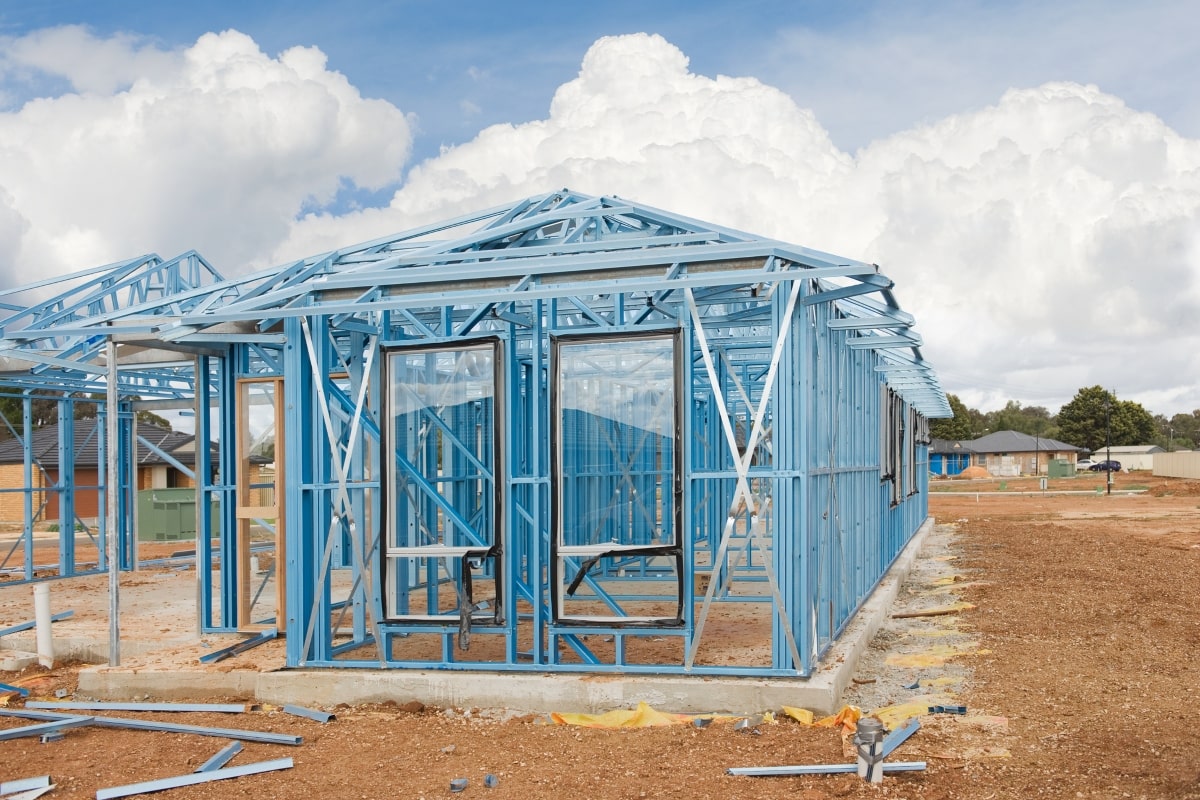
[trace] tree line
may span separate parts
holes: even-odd
[[[930,420],[931,435],[936,438],[960,441],[976,439],[993,431],[1010,430],[1061,441],[1095,452],[1107,445],[1157,445],[1169,450],[1200,448],[1200,409],[1170,417],[1152,414],[1139,403],[1120,399],[1101,386],[1084,387],[1054,415],[1043,406],[1025,406],[1011,399],[1001,410],[982,412],[968,407],[954,394],[947,395],[954,418]]]
[[[24,399],[15,395],[0,395],[0,441],[12,438],[23,430]],[[57,397],[36,397],[31,400],[31,423],[34,430],[58,423],[60,403]],[[94,394],[75,393],[68,395],[76,401],[71,404],[74,420],[92,420],[98,417],[100,404],[105,400],[105,394]],[[152,424],[170,430],[171,426],[168,420],[147,410],[139,410],[135,413],[139,422]],[[138,400],[137,396],[126,399]]]

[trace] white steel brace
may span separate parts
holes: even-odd
[[[770,398],[774,380],[800,292],[801,280],[795,280],[792,285],[766,376],[744,452],[739,451],[697,305],[691,288],[684,289],[696,336],[709,378],[729,449],[736,463],[737,483],[717,553],[711,566],[715,571],[724,558],[734,531],[739,503],[744,502],[751,515],[750,536],[765,554],[767,545],[759,540],[757,518],[759,513],[747,477],[757,442],[763,431],[763,420]],[[777,612],[780,616],[795,669],[802,669],[803,665],[770,558],[763,561]],[[685,661],[685,669],[691,670],[701,641],[703,630],[718,582],[710,579]]]
[[[365,607],[368,623],[372,629],[381,667],[387,665],[382,633],[373,610],[371,578],[365,563],[378,544],[378,537],[373,541],[369,549],[365,541],[366,531],[359,529],[355,520],[347,486],[349,469],[356,448],[360,422],[375,354],[379,348],[372,346],[366,348],[367,356],[350,426],[350,437],[343,457],[338,453],[339,443],[321,380],[315,382],[320,410],[326,430],[332,461],[337,471],[338,491],[332,514],[312,609],[301,655],[301,665],[306,661],[318,616],[318,603],[323,594],[320,590],[328,579],[334,539],[340,521],[345,520],[350,532],[351,550],[358,576],[350,593],[351,597],[357,589],[359,578],[363,581],[366,598]],[[314,374],[321,372],[307,317],[301,317],[301,325],[311,368]],[[360,537],[362,550],[360,554]]]

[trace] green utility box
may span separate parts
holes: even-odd
[[[1048,460],[1047,469],[1047,473],[1048,477],[1053,478],[1074,477],[1076,473],[1074,464],[1067,459],[1063,458],[1057,458]]]
[[[194,539],[196,534],[196,492],[194,488],[165,488],[138,491],[138,503],[137,536],[139,541],[174,541]],[[217,508],[215,501],[213,506],[214,522]]]

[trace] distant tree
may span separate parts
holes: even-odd
[[[1112,444],[1117,445],[1139,445],[1151,443],[1154,437],[1154,424],[1152,415],[1139,403],[1132,401],[1120,401],[1117,405]]]
[[[0,397],[0,437],[0,441],[11,438],[14,430],[20,433],[23,429],[23,398],[9,395]],[[56,424],[59,420],[60,399],[55,397],[37,397],[31,402],[32,424],[34,429]],[[96,420],[101,406],[107,397],[102,393],[76,393],[68,396],[73,399],[72,410],[74,420]],[[171,425],[166,419],[147,410],[139,410],[136,414],[139,421],[156,425],[171,430]],[[141,398],[134,396],[127,399],[136,400]]]
[[[930,435],[935,438],[958,441],[976,438],[969,410],[961,400],[955,394],[948,394],[947,399],[954,416],[946,419],[935,419],[930,421]]]
[[[168,420],[148,410],[138,410],[135,415],[139,423],[146,424],[151,424],[167,430],[172,430],[172,426]]]
[[[0,397],[0,429],[0,440],[12,438],[14,429],[18,434],[23,431],[24,398],[9,395]],[[57,422],[58,414],[58,399],[36,398],[31,402],[32,424],[34,429]]]
[[[1200,446],[1200,408],[1188,413],[1177,413],[1168,420],[1163,417],[1155,418],[1159,425],[1159,431],[1163,438],[1165,445],[1170,445],[1169,449],[1194,449]]]
[[[102,393],[94,393],[90,395],[78,394],[73,396],[77,398],[87,398],[91,402],[77,399],[74,405],[74,419],[97,419],[101,405],[107,400],[106,395]],[[164,418],[148,410],[137,410],[135,415],[139,423],[151,424],[169,430],[173,429],[170,422]],[[135,395],[123,399],[138,401],[142,397]]]
[[[1061,408],[1056,420],[1062,438],[1068,442],[1095,452],[1107,445],[1135,445],[1150,443],[1155,437],[1154,419],[1144,407],[1134,401],[1118,401],[1115,396],[1099,385],[1080,389],[1072,400]]]
[[[1058,438],[1059,430],[1050,412],[1042,406],[1023,406],[1020,402],[1011,400],[1001,409],[985,413],[967,406],[955,394],[948,394],[947,398],[954,415],[951,419],[931,420],[931,435],[936,438],[952,440],[972,440],[993,431],[1011,430],[1047,438]]]
[[[1060,433],[1047,408],[1036,406],[1023,407],[1019,402],[1010,400],[1006,404],[1004,408],[988,414],[988,428],[993,431],[1010,430],[1046,438],[1057,438]]]

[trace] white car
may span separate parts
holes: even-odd
[[[1098,462],[1091,459],[1082,459],[1076,462],[1076,471],[1079,472],[1089,470],[1091,466]]]

